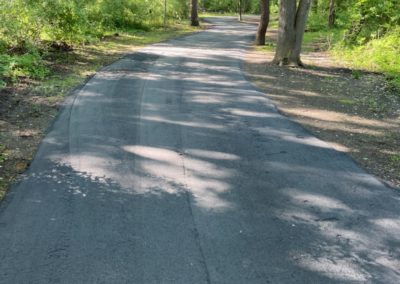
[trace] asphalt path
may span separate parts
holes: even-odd
[[[30,168],[21,181],[12,188],[0,207],[0,283],[357,283],[400,283],[400,194],[364,171],[345,154],[337,152],[279,112],[268,97],[253,86],[242,73],[241,66],[254,35],[255,26],[238,23],[234,18],[211,18],[212,28],[196,34],[147,47],[116,62],[100,71],[84,86],[69,97],[64,108],[44,140]]]

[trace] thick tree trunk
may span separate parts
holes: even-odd
[[[303,65],[300,58],[301,50],[304,37],[304,34],[308,17],[309,12],[311,4],[311,0],[300,0],[296,15],[295,26],[295,34],[296,34],[293,52],[291,54],[290,59],[289,61],[296,64],[297,65],[301,66]]]
[[[198,9],[198,0],[192,0],[191,17],[191,25],[194,26],[199,26]]]
[[[260,0],[261,8],[261,17],[256,37],[256,44],[259,45],[265,45],[266,37],[266,32],[269,24],[270,16],[270,0]]]
[[[278,37],[277,47],[273,63],[280,65],[288,65],[303,66],[300,57],[302,43],[308,15],[311,4],[311,0],[300,0],[297,7],[295,0],[281,0],[280,7]]]
[[[333,28],[335,25],[336,17],[336,13],[335,0],[330,0],[329,11],[329,17],[328,26],[329,28]]]
[[[275,56],[273,62],[280,65],[289,65],[289,56],[294,47],[295,37],[295,33],[294,29],[295,25],[296,5],[296,1],[290,0],[280,0],[279,21],[278,36],[277,45]]]

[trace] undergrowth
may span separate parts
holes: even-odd
[[[49,70],[46,66],[41,55],[37,51],[33,51],[20,55],[16,55],[0,54],[0,87],[4,87],[8,84],[12,84],[17,82],[21,78],[25,77],[29,77],[35,79],[43,79],[49,74]]]
[[[342,58],[352,66],[352,67],[374,72],[384,73],[392,84],[396,87],[400,89],[400,28],[397,28],[387,34],[381,38],[370,40],[366,45],[355,46],[347,45],[342,42],[337,44],[333,49],[333,54],[337,57]]]
[[[320,50],[330,51],[332,55],[338,59],[345,62],[349,68],[356,70],[383,73],[393,87],[400,90],[400,27],[395,25],[387,26],[385,30],[382,29],[383,25],[378,28],[371,24],[368,26],[364,25],[362,30],[355,22],[350,22],[351,16],[349,11],[343,11],[337,15],[336,23],[334,28],[327,28],[327,20],[328,16],[325,10],[317,13],[312,12],[309,19],[307,31],[304,36],[304,45],[306,51],[319,51],[314,49],[315,45]],[[368,38],[365,34],[369,34]]]
[[[67,52],[85,45],[96,43],[111,34],[129,33],[134,30],[133,35],[142,32],[157,32],[164,24],[164,5],[167,4],[167,24],[174,25],[188,14],[188,7],[183,0],[156,0],[152,1],[146,0],[59,0],[55,1],[51,0],[34,1],[30,0],[0,0],[0,88],[13,85],[22,79],[35,80],[41,80],[51,73],[51,69],[47,65],[45,59],[47,54],[56,51]]]

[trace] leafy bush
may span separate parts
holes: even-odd
[[[400,87],[400,28],[395,28],[382,37],[382,38],[370,40],[367,44],[350,47],[344,44],[339,44],[334,50],[339,56],[344,57],[347,61],[351,62],[353,66],[372,71],[385,73],[393,82],[398,87]]]
[[[20,77],[29,77],[37,79],[42,79],[48,74],[48,70],[45,66],[40,55],[36,52],[32,53],[28,53],[21,55],[12,55],[14,56],[4,54],[0,55],[0,78],[7,79],[11,81],[16,81]],[[4,86],[4,79],[3,84]]]
[[[322,31],[327,29],[327,24],[328,14],[326,10],[321,10],[323,11],[314,12],[310,13],[310,15],[308,21],[308,25],[307,31]]]
[[[207,11],[214,12],[237,12],[239,8],[239,0],[204,0],[200,3]],[[260,0],[241,0],[242,6],[242,11],[245,13],[256,14],[260,14]],[[276,6],[278,1],[276,0],[271,0],[271,6]]]
[[[379,38],[392,29],[400,24],[400,1],[396,0],[387,0],[383,1],[379,0],[358,0],[353,7],[350,18],[352,25],[347,36],[347,40],[352,43],[363,44],[373,39]]]
[[[88,24],[87,13],[85,13],[85,6],[83,1],[76,0],[66,1],[43,0],[38,1],[32,10],[32,14],[43,23],[41,35],[43,39],[47,39],[52,41],[72,43],[77,42],[79,43],[84,41],[86,33],[91,34]]]
[[[318,9],[313,9],[309,19],[308,26],[308,31],[319,31],[323,34],[329,33],[335,35],[331,38],[329,46],[333,47],[334,51],[338,57],[344,58],[355,68],[359,68],[367,70],[385,73],[388,77],[392,78],[392,82],[400,88],[400,1],[396,0],[336,0],[336,27],[331,30],[328,29],[329,5],[329,0],[318,0]]]
[[[215,12],[232,12],[237,11],[238,7],[238,1],[232,0],[213,0],[215,1],[207,0],[203,0],[202,3],[203,7],[208,11]]]
[[[41,21],[31,14],[30,7],[20,0],[10,1],[4,0],[0,0],[0,48],[0,53],[4,53],[6,49],[12,47],[16,49],[23,49],[28,45],[36,44],[40,39],[41,27]]]
[[[0,87],[5,85],[6,81],[15,81],[19,77],[43,78],[48,72],[43,63],[39,51],[47,48],[56,46],[67,47],[97,40],[110,33],[118,30],[133,29],[141,29],[145,30],[162,25],[164,16],[164,0],[11,0],[0,0]],[[189,7],[186,0],[168,0],[168,18],[181,19],[187,16]],[[62,50],[69,50],[69,47]]]
[[[84,42],[93,38],[99,38],[106,32],[114,29],[137,28],[146,28],[163,23],[164,9],[164,0],[12,0],[0,0],[0,48],[0,52],[4,52],[4,46],[22,46],[29,43],[36,45],[42,40],[71,43],[71,44]],[[169,0],[167,12],[170,18],[181,19],[188,14],[188,6],[186,0]]]

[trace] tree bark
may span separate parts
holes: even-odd
[[[269,24],[270,16],[270,0],[260,0],[261,8],[261,17],[256,37],[256,44],[259,45],[265,45],[266,37],[266,32]]]
[[[335,26],[336,16],[336,9],[335,0],[330,0],[329,11],[329,17],[328,26],[329,28],[333,28]]]
[[[194,26],[199,26],[198,9],[198,0],[192,0],[191,15],[191,25]]]
[[[164,30],[168,29],[167,28],[167,0],[164,0]]]
[[[242,0],[239,0],[239,21],[242,21]]]
[[[290,58],[290,62],[296,63],[296,65],[301,66],[303,66],[300,56],[304,37],[304,34],[306,27],[308,16],[311,4],[311,0],[300,0],[296,15],[295,32],[295,40],[293,52],[291,54]]]
[[[297,6],[295,0],[281,0],[280,2],[279,23],[277,47],[273,63],[280,65],[286,65],[303,66],[300,56],[304,33],[311,4],[311,0],[300,0]]]
[[[279,20],[278,35],[277,46],[275,56],[273,62],[280,65],[289,65],[289,56],[294,47],[295,37],[294,27],[295,27],[296,1],[290,0],[280,0],[279,16]]]

